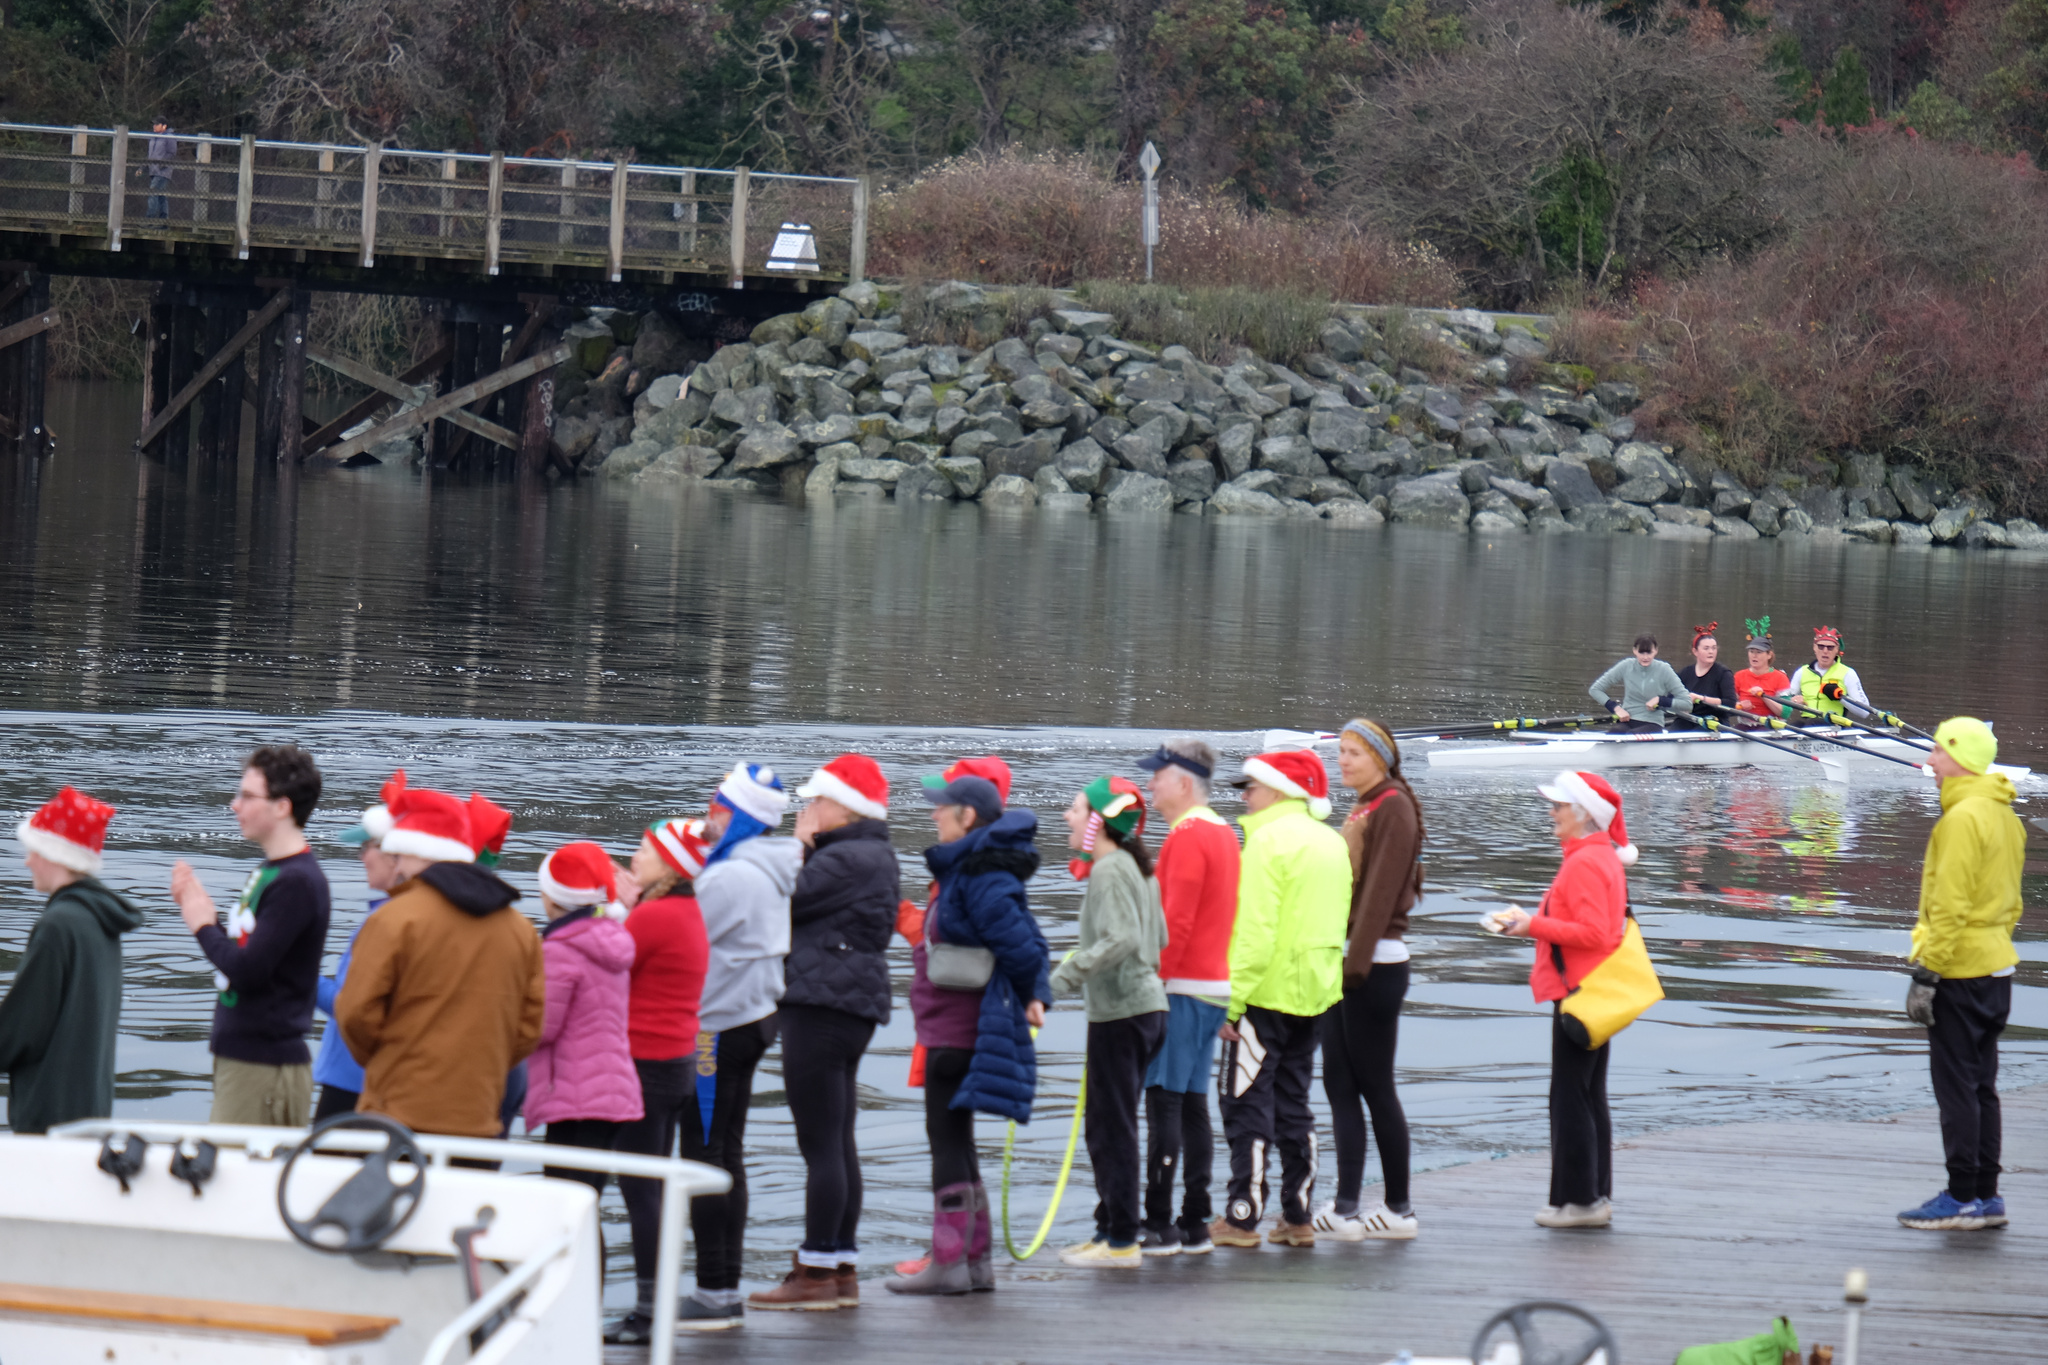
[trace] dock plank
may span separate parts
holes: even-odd
[[[1498,1308],[1536,1297],[1579,1302],[1609,1322],[1630,1365],[1667,1361],[1684,1346],[1757,1334],[1779,1313],[1790,1316],[1803,1344],[1842,1342],[1841,1277],[1853,1265],[1869,1271],[1872,1300],[1864,1325],[1861,1365],[1954,1360],[2041,1361],[2048,1349],[2048,1085],[2006,1095],[2006,1193],[2016,1224],[1998,1232],[1924,1233],[1900,1228],[1894,1217],[1943,1183],[1938,1125],[1932,1109],[1853,1123],[1754,1123],[1659,1131],[1616,1149],[1616,1225],[1607,1231],[1547,1232],[1530,1221],[1547,1188],[1547,1155],[1520,1155],[1420,1174],[1413,1189],[1424,1232],[1417,1241],[1232,1252],[1150,1261],[1136,1274],[1066,1270],[1050,1250],[1021,1266],[998,1254],[999,1293],[956,1299],[902,1300],[867,1282],[858,1312],[749,1315],[741,1331],[681,1338],[677,1359],[799,1365],[922,1365],[1182,1362],[1201,1357],[1379,1362],[1406,1348],[1419,1355],[1463,1353],[1477,1327]],[[640,1365],[647,1352],[610,1347],[606,1365]]]

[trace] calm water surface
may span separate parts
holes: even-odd
[[[251,857],[226,810],[240,756],[254,743],[292,738],[319,753],[329,791],[310,832],[336,890],[335,951],[360,919],[365,886],[335,836],[397,765],[417,784],[486,792],[518,813],[507,866],[524,889],[547,848],[588,836],[625,851],[650,817],[697,807],[735,759],[767,761],[796,776],[846,747],[874,754],[898,783],[896,842],[914,895],[930,828],[911,781],[965,752],[1003,752],[1048,828],[1033,894],[1057,953],[1071,947],[1078,894],[1053,831],[1075,788],[1188,728],[1241,756],[1267,725],[1334,727],[1352,713],[1403,723],[1582,711],[1585,684],[1647,627],[1681,650],[1689,625],[1717,618],[1732,652],[1744,617],[1770,613],[1789,645],[1823,622],[1842,626],[1873,699],[1925,725],[1958,710],[1995,719],[2010,761],[2048,767],[2041,608],[2048,558],[1775,542],[1701,545],[1576,537],[1508,540],[1175,519],[1140,523],[857,502],[810,508],[718,494],[640,496],[589,483],[532,493],[390,468],[277,477],[270,469],[167,468],[132,458],[133,393],[81,386],[52,405],[65,453],[38,468],[0,463],[0,812],[11,823],[67,781],[119,805],[106,878],[150,907],[151,923],[128,940],[118,1113],[199,1118],[207,1109],[210,975],[164,892],[172,857],[190,856],[218,896],[238,885]],[[1902,1025],[1899,961],[1917,897],[1919,852],[1938,808],[1931,783],[1861,770],[1847,787],[1786,770],[1636,771],[1618,776],[1642,859],[1631,886],[1671,998],[1617,1044],[1612,1083],[1622,1130],[1764,1118],[1843,1118],[1927,1103],[1924,1039]],[[1401,1043],[1403,1093],[1425,1168],[1542,1146],[1548,1032],[1525,987],[1530,950],[1477,932],[1484,906],[1538,895],[1556,865],[1546,811],[1527,776],[1432,775],[1418,753],[1412,766],[1429,825],[1428,890],[1411,939],[1417,962]],[[902,1008],[863,1066],[867,1236],[877,1261],[920,1242],[929,1204],[920,1094],[904,1085],[912,1029]],[[801,1171],[772,1054],[756,1089],[754,1268],[765,1276],[801,1235]],[[1048,1024],[1039,1119],[1019,1134],[1019,1233],[1044,1206],[1071,1114],[1084,1024],[1067,1005]],[[2037,850],[2006,1062],[2009,1083],[2048,1079],[2048,956]],[[0,881],[0,974],[11,973],[40,902],[20,872]],[[1083,1159],[1060,1231],[1080,1231],[1092,1206]],[[985,1168],[994,1176],[1002,1132],[984,1120]]]

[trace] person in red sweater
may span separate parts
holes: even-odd
[[[1496,932],[1538,940],[1530,987],[1537,1001],[1553,1003],[1552,1074],[1549,1098],[1553,1151],[1550,1203],[1535,1216],[1539,1225],[1552,1228],[1605,1227],[1612,1221],[1612,1131],[1606,1089],[1610,1045],[1588,1050],[1573,1043],[1563,1029],[1557,1004],[1623,943],[1629,901],[1625,869],[1635,863],[1638,852],[1628,840],[1618,792],[1598,774],[1567,771],[1538,790],[1551,804],[1552,823],[1563,852],[1562,864],[1535,917],[1513,906],[1494,916]]]
[[[709,956],[708,939],[692,882],[709,851],[698,822],[678,817],[655,822],[643,835],[622,885],[639,889],[625,926],[635,945],[628,1010],[628,1043],[641,1086],[643,1118],[621,1125],[615,1150],[657,1156],[672,1155],[680,1132],[683,1157],[724,1166],[719,1154],[706,1150],[714,1110],[730,1101],[713,1060],[706,1094],[700,1092],[699,1004]],[[744,1226],[744,1206],[734,1213],[730,1194],[693,1199],[690,1219],[696,1246],[697,1290],[679,1305],[677,1327],[703,1331],[738,1327],[742,1321],[737,1266],[722,1252]],[[673,1287],[656,1285],[663,1186],[659,1180],[621,1177],[619,1183],[631,1227],[636,1279],[636,1307],[605,1333],[612,1344],[645,1344],[651,1329],[656,1291],[673,1293]]]
[[[1168,936],[1158,966],[1169,1004],[1166,1038],[1145,1076],[1148,1140],[1145,1215],[1138,1241],[1145,1255],[1205,1254],[1214,1248],[1209,1235],[1214,1139],[1206,1092],[1219,1030],[1224,1024],[1230,995],[1229,948],[1236,914],[1241,850],[1230,826],[1208,806],[1210,780],[1219,758],[1213,748],[1198,738],[1176,736],[1137,765],[1151,773],[1149,788],[1155,808],[1171,827],[1155,862]],[[1173,1214],[1176,1169],[1184,1185],[1180,1217]]]

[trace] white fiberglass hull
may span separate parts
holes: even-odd
[[[1887,758],[1917,765],[1926,759],[1925,749],[1897,739],[1850,730],[1830,730],[1827,735],[1856,745],[1853,750],[1792,731],[1770,731],[1769,742],[1723,733],[1689,731],[1672,734],[1605,734],[1568,736],[1525,731],[1506,741],[1486,740],[1452,746],[1438,744],[1428,750],[1431,768],[1452,771],[1598,769],[1650,767],[1722,768],[1765,765],[1811,767],[1817,775],[1840,780],[1852,764],[1861,769],[1904,769]],[[1995,764],[1993,770],[2018,781],[2032,776],[2028,768]]]

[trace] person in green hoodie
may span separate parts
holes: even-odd
[[[1938,1106],[1948,1175],[1948,1187],[1921,1206],[1898,1214],[1903,1226],[1928,1230],[1971,1230],[2007,1224],[2004,1200],[1998,1192],[2002,1139],[2001,1107],[1996,1088],[1999,1038],[2011,1010],[2013,973],[2018,960],[2011,936],[2020,915],[2026,832],[2012,806],[2016,790],[2008,777],[1991,771],[1998,747],[1990,727],[1974,717],[1954,717],[1938,726],[1928,766],[1940,783],[1941,816],[1932,829],[1926,848],[1918,916],[1908,954],[1913,974],[1906,1001],[1907,1018],[1928,1028],[1932,1086]]]
[[[8,1124],[15,1133],[36,1134],[74,1120],[111,1117],[122,969],[120,936],[142,925],[142,912],[99,881],[106,827],[115,809],[67,786],[17,828],[35,889],[50,898],[30,934],[16,977],[0,1006],[0,1071],[9,1074]]]
[[[1137,1243],[1142,1213],[1138,1114],[1145,1073],[1165,1040],[1168,1003],[1157,965],[1168,935],[1158,888],[1142,838],[1146,805],[1134,782],[1103,775],[1078,794],[1065,814],[1071,847],[1078,850],[1069,870],[1087,886],[1079,918],[1079,947],[1051,973],[1052,986],[1061,993],[1082,992],[1088,1018],[1086,1140],[1099,1198],[1094,1237],[1061,1253],[1062,1263],[1080,1268],[1137,1269],[1143,1257]]]
[[[1329,825],[1328,775],[1321,758],[1310,749],[1269,752],[1245,760],[1239,785],[1250,813],[1239,820],[1245,833],[1237,914],[1229,950],[1230,1000],[1223,1029],[1222,1118],[1232,1166],[1224,1216],[1210,1226],[1211,1239],[1223,1247],[1255,1247],[1266,1196],[1266,1156],[1277,1145],[1282,1166],[1280,1219],[1268,1239],[1283,1246],[1314,1246],[1310,1209],[1316,1165],[1316,1143],[1310,1099],[1319,1017],[1341,999],[1344,943],[1351,905],[1351,862],[1343,837]]]

